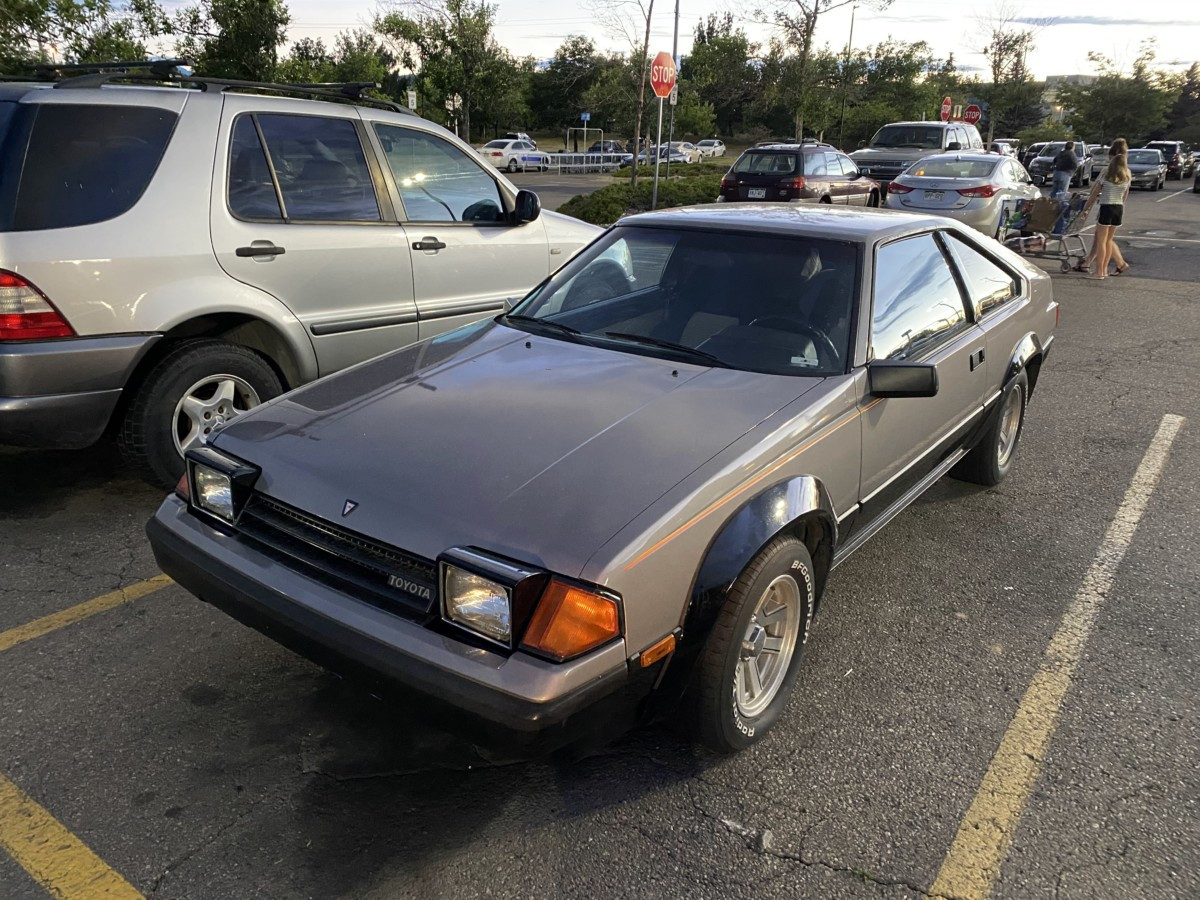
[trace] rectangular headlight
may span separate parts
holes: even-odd
[[[445,616],[450,620],[489,639],[510,646],[512,639],[512,603],[510,589],[504,585],[468,570],[445,563],[442,590]]]
[[[233,487],[230,475],[199,463],[193,463],[193,491],[192,500],[196,506],[232,524],[236,518],[233,496]]]

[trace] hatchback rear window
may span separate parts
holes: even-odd
[[[940,160],[923,160],[913,165],[906,173],[911,176],[949,178],[969,178],[974,179],[990,177],[998,163],[993,161],[944,159]]]
[[[799,155],[794,153],[763,153],[747,152],[734,164],[733,171],[738,174],[755,175],[789,175],[797,172],[799,164]]]
[[[157,169],[177,119],[176,113],[154,107],[99,105],[39,104],[26,107],[33,123],[21,140],[26,146],[6,148],[6,167],[14,163],[20,174],[15,193],[6,190],[0,214],[0,230],[25,231],[73,227],[106,221],[127,212],[141,197]],[[0,133],[5,129],[0,117]]]

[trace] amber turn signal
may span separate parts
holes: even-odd
[[[553,578],[546,588],[526,629],[522,647],[558,661],[565,661],[597,647],[620,634],[619,607],[613,598]]]
[[[672,653],[676,646],[676,639],[674,634],[669,634],[648,648],[640,654],[639,663],[641,668],[646,668],[660,661]]]

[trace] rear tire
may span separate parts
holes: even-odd
[[[762,739],[786,709],[797,677],[811,625],[815,599],[815,577],[811,558],[805,544],[791,535],[774,539],[741,573],[732,588],[701,654],[692,702],[693,725],[701,742],[718,753],[731,753],[745,748]]]
[[[1015,460],[1019,440],[1023,431],[1023,425],[1028,396],[1029,381],[1023,370],[1009,381],[997,402],[998,406],[994,418],[979,443],[952,469],[950,474],[957,479],[987,486],[997,485],[1007,476]]]
[[[178,447],[181,405],[186,397],[216,389],[225,382],[234,387],[234,395],[225,406],[226,411],[214,414],[212,427],[216,427],[218,415],[224,421],[283,392],[280,379],[267,361],[253,351],[241,346],[214,339],[197,339],[179,342],[159,360],[138,387],[125,414],[118,437],[118,444],[125,461],[151,483],[166,488],[174,487],[183,471],[183,460]]]
[[[518,170],[518,162],[514,159],[510,159],[510,160],[507,166],[507,171],[510,173],[516,173]]]
[[[880,205],[880,196],[878,191],[872,191],[869,196],[867,204],[868,208],[878,208]]]

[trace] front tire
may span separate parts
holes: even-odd
[[[1022,432],[1029,391],[1028,375],[1023,370],[1010,380],[1001,394],[995,416],[979,443],[951,470],[951,475],[958,479],[987,486],[997,485],[1007,476],[1015,460],[1017,448]]]
[[[125,414],[117,440],[123,458],[149,482],[167,488],[173,487],[183,472],[183,451],[204,442],[213,428],[282,392],[281,380],[264,358],[248,348],[213,339],[181,341],[161,358],[138,387]]]
[[[507,166],[507,171],[510,173],[516,173],[518,170],[518,164],[515,158],[510,160]]]
[[[743,571],[732,588],[699,660],[693,712],[695,728],[702,743],[719,754],[743,750],[763,738],[786,708],[797,677],[811,625],[815,599],[815,577],[811,558],[805,544],[791,535],[773,539]]]

